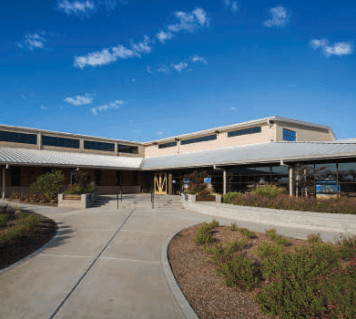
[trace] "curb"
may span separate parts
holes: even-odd
[[[161,252],[161,264],[169,286],[174,298],[186,319],[199,319],[199,318],[185,297],[180,288],[175,278],[170,266],[168,259],[168,247],[171,240],[179,233],[185,229],[197,225],[201,223],[196,223],[196,224],[183,227],[168,237],[162,247]]]

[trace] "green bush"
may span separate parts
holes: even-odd
[[[212,233],[212,229],[213,227],[211,224],[203,223],[201,227],[198,230],[196,234],[193,238],[194,243],[197,245],[206,245],[212,243],[214,240]]]
[[[68,189],[64,191],[63,194],[81,194],[90,193],[94,191],[94,187],[92,186],[84,187],[86,186],[78,185],[73,185],[73,186],[66,188]]]
[[[342,237],[344,238],[338,240],[339,250],[340,258],[345,259],[345,260],[348,259],[355,258],[356,256],[356,236],[352,236],[354,237]]]
[[[24,213],[23,213],[18,216],[18,218],[13,226],[4,229],[0,231],[0,244],[4,242],[9,242],[14,240],[27,234],[33,233],[36,229],[40,222],[40,218],[37,216],[32,214]]]
[[[246,228],[238,228],[238,230],[240,233],[242,235],[248,238],[254,238],[255,236],[255,234]]]
[[[291,244],[290,243],[288,239],[276,233],[278,232],[274,229],[271,229],[266,231],[266,235],[273,241],[279,245],[283,246],[287,246]]]
[[[231,223],[230,227],[228,228],[232,231],[238,231],[238,227],[237,227],[236,223]]]
[[[222,198],[223,203],[232,204],[233,204],[233,202],[234,198],[239,196],[243,194],[239,192],[229,192],[225,194],[224,194]]]
[[[30,188],[31,192],[38,194],[42,194],[46,196],[47,198],[51,199],[55,196],[57,196],[64,187],[65,176],[63,175],[62,171],[58,170],[53,170],[53,171],[42,175],[38,177],[36,181],[30,185]]]
[[[0,216],[0,222],[4,222],[8,220],[9,219],[9,215],[5,213],[1,213]]]
[[[263,242],[262,244],[257,247],[255,251],[256,251],[257,256],[261,257],[262,258],[266,258],[270,257],[277,256],[282,253],[286,251],[285,250],[283,246],[277,245],[274,243],[272,244],[267,242]]]
[[[309,234],[307,238],[307,241],[310,243],[321,243],[322,241],[321,236],[320,238],[320,234]]]
[[[332,297],[335,291],[345,292],[345,287],[339,285],[339,278],[335,277],[334,282],[325,279],[336,270],[340,269],[340,264],[338,260],[338,251],[331,245],[317,243],[307,247],[296,248],[291,252],[283,252],[276,255],[274,254],[264,259],[262,267],[262,272],[263,278],[267,280],[261,293],[256,296],[256,301],[260,304],[261,310],[264,314],[281,316],[283,318],[318,318],[322,317],[326,318],[326,314],[331,313],[331,308],[336,297]],[[342,307],[346,312],[351,311],[352,303],[346,300]]]
[[[246,290],[250,290],[258,285],[261,277],[258,266],[238,252],[245,247],[247,242],[243,241],[235,241],[224,247],[221,244],[215,245],[207,250],[209,257],[209,261],[216,266],[217,275],[222,278],[225,285],[231,287],[238,287]]]
[[[251,194],[258,195],[260,196],[274,198],[281,194],[285,193],[285,189],[276,187],[277,186],[271,185],[267,185],[259,187],[258,187],[252,191],[251,190]]]

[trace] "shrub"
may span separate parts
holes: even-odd
[[[30,185],[30,189],[33,193],[45,195],[49,200],[53,198],[53,196],[57,196],[58,194],[64,187],[65,176],[63,175],[62,171],[58,170],[53,170],[53,171],[42,175],[38,177],[36,181]]]
[[[255,234],[246,228],[238,228],[238,230],[240,233],[242,235],[248,238],[254,238],[255,236]]]
[[[278,234],[277,233],[275,229],[271,229],[266,231],[266,235],[273,241],[279,245],[283,246],[287,246],[291,244],[290,243],[288,239]]]
[[[258,187],[252,191],[251,192],[252,194],[261,196],[266,197],[274,198],[284,193],[286,191],[282,188],[279,188],[273,185],[266,185],[264,186]]]
[[[320,234],[309,234],[307,238],[307,241],[310,243],[321,243],[322,241],[321,236],[320,238]]]
[[[212,229],[213,227],[211,224],[203,223],[201,227],[198,230],[196,234],[193,238],[194,243],[197,245],[206,245],[211,243],[214,241],[212,233]]]
[[[229,192],[224,195],[223,195],[222,199],[223,203],[233,204],[233,201],[235,197],[242,195],[242,193],[238,192]]]
[[[23,214],[20,214],[14,225],[10,227],[0,231],[0,244],[4,242],[12,241],[29,233],[33,233],[36,229],[40,222],[40,218],[38,216],[31,214],[25,213],[21,213]]]
[[[74,185],[69,187],[62,193],[65,194],[81,194],[90,193],[94,191],[94,187],[92,186],[84,187],[86,186],[78,185]]]
[[[258,256],[262,258],[266,258],[270,257],[277,256],[283,252],[285,251],[285,249],[279,245],[273,244],[267,242],[263,242],[262,244],[257,247],[255,251],[256,251],[257,256]]]
[[[338,283],[325,280],[328,275],[340,267],[337,249],[328,244],[313,244],[309,248],[305,247],[297,248],[290,252],[279,253],[278,255],[272,255],[264,259],[262,270],[263,277],[268,280],[265,284],[261,293],[256,296],[256,300],[260,305],[261,311],[266,314],[280,316],[284,318],[314,318],[325,317],[331,311],[329,306],[332,305],[331,291],[335,292],[333,286]],[[352,304],[347,304],[342,308],[347,309],[351,309]],[[343,291],[344,288],[339,286],[338,289]]]
[[[339,250],[340,258],[345,259],[345,260],[348,259],[355,258],[356,254],[356,236],[352,236],[354,237],[344,237],[338,240]]]
[[[8,220],[9,219],[9,215],[5,213],[1,213],[3,214],[0,214],[0,222],[4,222]]]
[[[214,228],[219,226],[219,222],[214,219],[208,224],[211,228]]]
[[[224,247],[220,244],[213,247],[208,250],[209,256],[209,261],[216,266],[217,275],[222,278],[225,285],[231,287],[238,287],[246,290],[250,290],[259,284],[261,276],[258,267],[250,260],[239,253],[239,251],[245,247],[246,243],[243,241],[235,241]]]
[[[231,223],[230,227],[229,227],[231,231],[237,231],[238,229],[237,225],[235,224],[237,223]]]

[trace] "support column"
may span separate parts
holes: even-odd
[[[224,196],[227,192],[227,171],[225,168],[223,171],[223,194]]]
[[[173,194],[173,187],[172,183],[173,185],[172,181],[173,183],[172,173],[168,173],[168,194],[171,195]]]
[[[295,171],[293,166],[289,166],[289,194],[290,196],[294,196],[295,194]]]
[[[6,167],[3,167],[2,172],[2,197],[3,201],[5,199],[6,189]]]

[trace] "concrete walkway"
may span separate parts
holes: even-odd
[[[212,218],[190,213],[180,209],[151,209],[147,208],[133,209],[94,208],[81,211],[25,205],[21,205],[52,218],[58,223],[59,229],[57,236],[46,249],[22,263],[0,273],[0,318],[7,318],[166,318],[184,318],[167,282],[161,263],[161,248],[171,234],[184,227],[204,221],[211,221]]]
[[[116,209],[115,202],[107,203],[106,207],[76,210],[53,208],[43,206],[19,205],[47,216],[57,222],[59,229],[57,235],[46,248],[24,261],[0,272],[0,317],[9,319],[32,318],[158,318],[192,318],[182,313],[182,299],[174,288],[174,279],[166,276],[167,272],[166,261],[162,261],[161,252],[170,236],[185,227],[206,221],[210,222],[214,217],[176,208],[168,207],[154,209],[150,208],[135,206],[136,201],[141,203],[143,197],[131,197],[131,204],[120,205],[127,208]],[[236,218],[234,221],[240,226],[263,232],[272,226]],[[300,229],[291,227],[276,227],[280,233],[288,236],[305,237],[304,233],[300,235]],[[222,224],[229,225],[232,220],[215,217]]]

